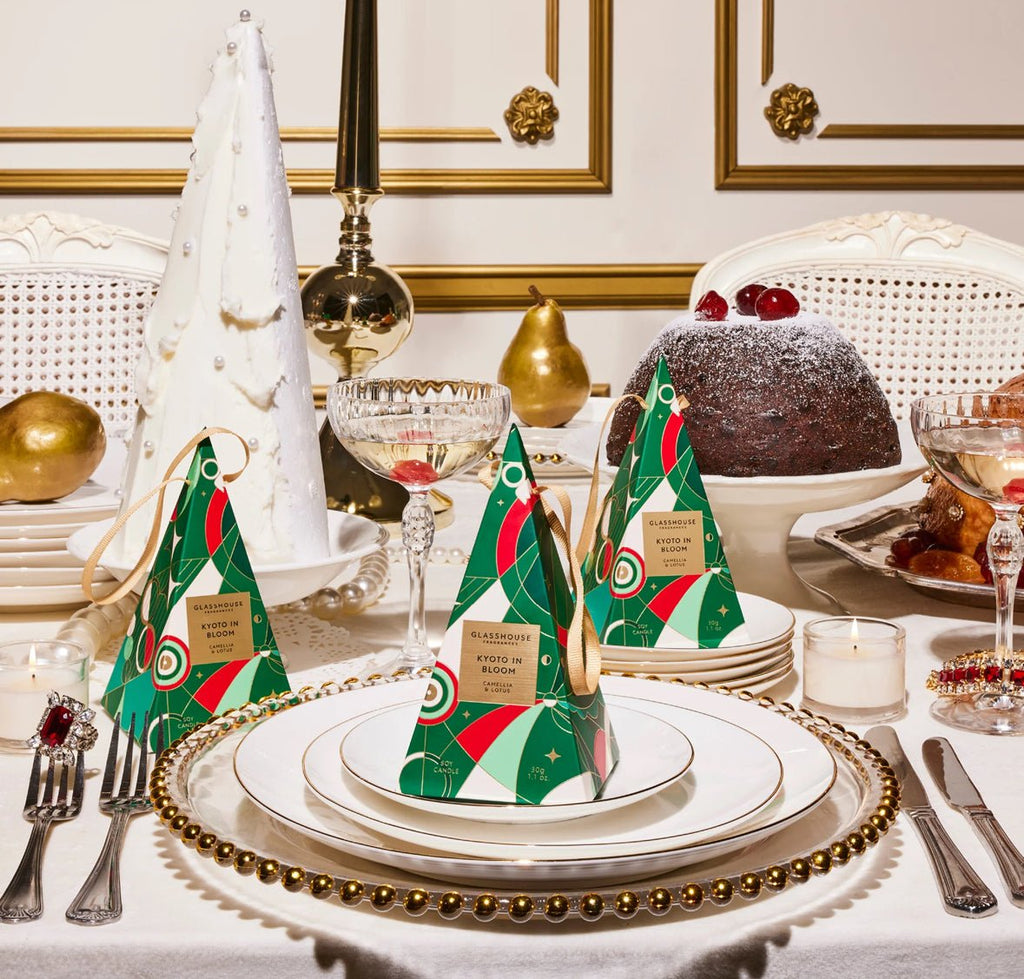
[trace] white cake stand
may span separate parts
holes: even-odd
[[[254,565],[253,570],[265,605],[269,607],[284,604],[304,598],[333,581],[346,567],[387,544],[389,537],[387,529],[364,517],[329,509],[327,513],[329,556],[316,562]],[[113,523],[113,518],[86,525],[70,537],[67,546],[69,552],[84,562]],[[116,578],[123,581],[136,563],[116,559],[109,548],[99,563]],[[143,576],[134,590],[140,591],[146,582]]]
[[[791,567],[787,552],[788,538],[797,519],[804,514],[842,508],[876,499],[915,479],[927,466],[906,423],[898,425],[903,459],[898,465],[885,468],[833,474],[783,477],[743,477],[703,476],[703,482],[717,523],[737,590],[762,596],[791,608],[837,611],[837,603],[828,594],[807,584]],[[592,467],[597,437],[596,425],[566,448],[566,456],[575,462]],[[603,464],[602,473],[613,476],[615,468]]]

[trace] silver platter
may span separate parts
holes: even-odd
[[[858,566],[874,573],[900,578],[919,591],[933,598],[978,607],[994,608],[995,598],[994,586],[988,584],[967,583],[915,574],[908,570],[895,567],[888,563],[891,543],[903,533],[919,527],[918,504],[910,503],[898,506],[878,508],[844,522],[820,528],[814,536],[817,542],[835,551]],[[1024,611],[1020,604],[1024,598],[1024,589],[1017,589],[1016,596],[1017,609]]]

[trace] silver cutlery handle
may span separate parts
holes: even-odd
[[[989,849],[1010,894],[1011,900],[1015,905],[1024,907],[1024,858],[1009,839],[991,811],[986,808],[968,809],[968,814],[977,832]]]
[[[41,882],[41,860],[43,843],[52,820],[48,815],[35,818],[30,836],[21,860],[6,890],[0,899],[0,920],[11,922],[31,921],[41,916],[43,908]]]
[[[129,811],[117,809],[113,812],[107,834],[99,856],[82,887],[66,911],[66,920],[85,925],[98,925],[118,920],[122,914],[122,903],[120,881],[120,857],[125,831],[130,815]]]
[[[982,917],[995,913],[997,909],[997,899],[971,867],[950,838],[934,812],[930,810],[910,811],[910,815],[928,854],[947,912],[961,917]]]

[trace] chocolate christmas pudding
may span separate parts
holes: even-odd
[[[635,369],[624,392],[645,395],[660,356],[666,359],[675,389],[690,402],[683,415],[700,472],[733,477],[811,475],[890,467],[902,460],[897,428],[884,394],[855,348],[825,317],[800,312],[798,301],[786,290],[751,286],[739,291],[735,309],[714,292],[703,297],[694,310],[677,318],[662,330]],[[621,405],[613,419],[607,444],[607,459],[613,465],[619,464],[641,408],[632,400]]]

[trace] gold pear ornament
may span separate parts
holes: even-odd
[[[40,502],[58,499],[81,487],[97,468],[105,453],[106,438],[101,418],[91,406],[75,398],[56,392],[38,391],[24,394],[0,408],[0,501]]]
[[[590,393],[589,373],[581,351],[568,339],[565,317],[558,303],[542,295],[532,284],[529,289],[536,302],[527,311],[499,366],[497,381],[510,388],[512,412],[524,423],[531,426],[551,428],[563,425],[572,419],[584,405]]]

